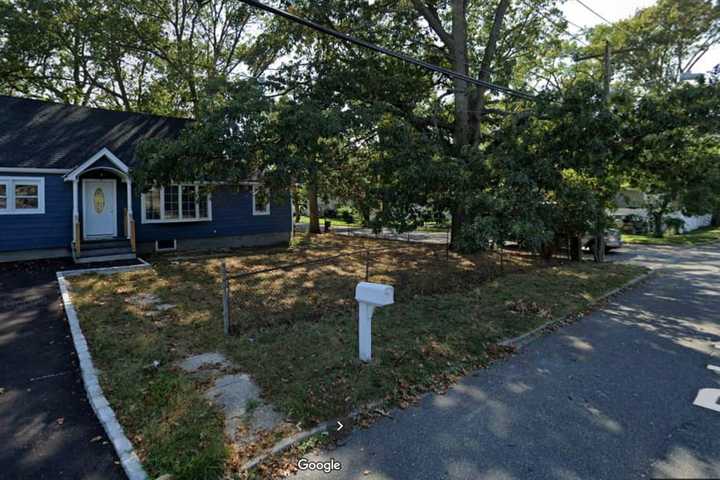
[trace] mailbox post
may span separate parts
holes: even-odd
[[[388,285],[365,282],[360,282],[356,288],[356,293],[355,297],[359,304],[359,317],[358,321],[359,343],[359,356],[361,361],[369,363],[372,359],[372,343],[371,328],[372,316],[376,307],[386,306],[394,303],[394,288]]]

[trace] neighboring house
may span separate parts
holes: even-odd
[[[647,211],[644,207],[648,198],[648,194],[636,189],[627,188],[622,190],[616,199],[617,209],[612,212],[612,215],[617,216],[637,215],[645,219],[650,220]],[[678,210],[670,212],[664,216],[665,219],[672,218],[682,219],[685,223],[685,231],[687,232],[710,225],[712,219],[712,215],[693,216],[687,216]]]
[[[167,249],[193,249],[277,244],[289,241],[292,225],[290,195],[287,200],[265,205],[256,203],[254,182],[218,186],[209,194],[204,193],[199,183],[169,185],[143,194],[133,187],[130,173],[137,163],[136,150],[141,141],[150,138],[175,138],[188,120],[81,107],[4,96],[0,96],[0,262],[5,261],[72,256],[79,262],[104,261],[133,258],[136,252],[147,252]]]

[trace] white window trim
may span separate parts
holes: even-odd
[[[141,194],[141,224],[164,223],[178,223],[207,222],[212,221],[212,202],[210,193],[207,194],[207,206],[208,218],[196,218],[199,213],[199,202],[196,202],[196,217],[192,218],[182,218],[182,187],[187,186],[196,186],[196,192],[200,184],[185,183],[171,185],[172,188],[178,188],[178,212],[179,218],[165,219],[165,201],[165,187],[160,187],[160,219],[147,219],[145,205],[146,193]]]
[[[158,252],[165,252],[176,251],[177,249],[177,239],[173,239],[172,242],[173,242],[173,246],[172,247],[164,248],[159,248],[159,242],[157,239],[155,242],[155,251]]]
[[[19,173],[42,174],[64,174],[68,173],[72,170],[70,169],[40,168],[22,167],[0,167],[0,173]]]
[[[252,190],[252,210],[253,216],[266,216],[271,214],[271,207],[269,199],[266,205],[266,209],[262,210],[257,210],[256,200],[256,196],[258,188],[258,185],[253,185]]]
[[[6,208],[0,208],[0,215],[20,215],[45,214],[45,181],[44,177],[8,177],[0,176],[0,184],[6,185]],[[32,209],[17,209],[15,206],[15,184],[37,185],[38,189],[38,208]]]

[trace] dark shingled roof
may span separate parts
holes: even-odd
[[[105,146],[127,165],[132,166],[136,161],[135,151],[140,141],[149,138],[175,138],[188,121],[183,119],[74,106],[0,95],[0,167],[52,168],[69,169],[81,164]]]

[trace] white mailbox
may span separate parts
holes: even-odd
[[[365,282],[360,282],[356,287],[356,291],[355,298],[358,302],[365,303],[375,306],[386,306],[394,303],[394,288],[389,285]]]
[[[394,303],[394,288],[388,285],[365,282],[360,282],[356,287],[356,293],[355,297],[359,304],[359,322],[358,326],[359,342],[359,356],[361,361],[366,362],[371,361],[372,357],[371,322],[375,307],[387,306]]]

